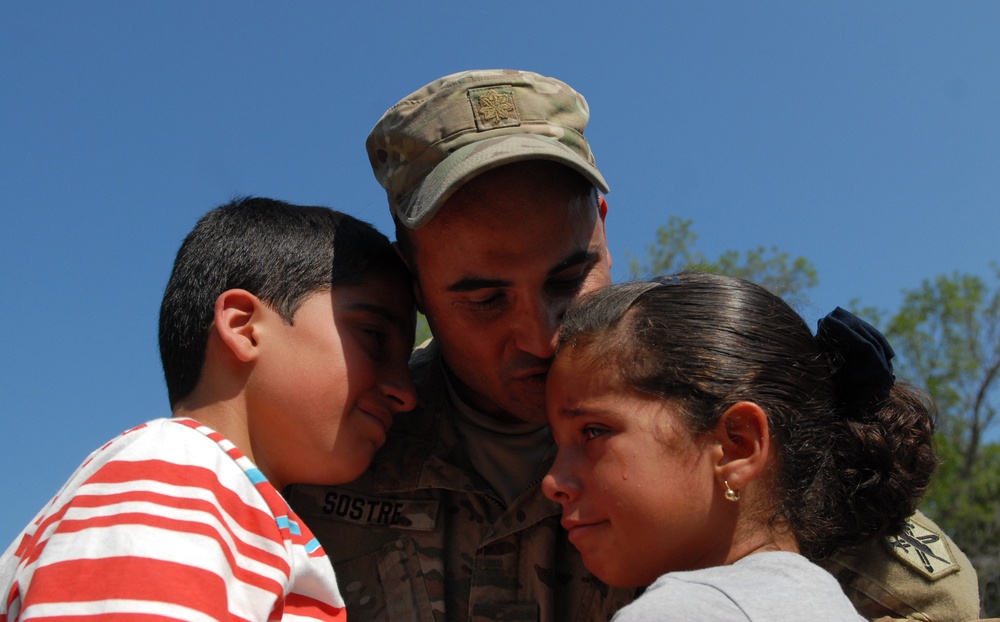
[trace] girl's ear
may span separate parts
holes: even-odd
[[[713,434],[720,444],[722,452],[721,457],[715,468],[720,487],[729,487],[734,490],[738,491],[760,476],[766,467],[770,456],[770,440],[767,416],[760,406],[752,402],[738,402],[732,406],[720,417]]]
[[[225,291],[217,298],[213,317],[215,329],[226,348],[241,362],[250,362],[256,359],[259,351],[258,344],[257,325],[261,320],[264,305],[256,296],[243,289],[232,289]]]

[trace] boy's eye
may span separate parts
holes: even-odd
[[[362,327],[361,332],[368,344],[368,348],[373,358],[380,359],[384,352],[388,338],[388,334],[383,329],[371,327]]]

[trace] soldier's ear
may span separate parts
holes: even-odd
[[[391,245],[394,251],[406,266],[410,274],[412,288],[416,306],[418,311],[423,314],[425,309],[422,292],[416,270],[401,248],[398,242],[393,242]]]
[[[613,265],[613,258],[611,254],[607,249],[606,220],[605,222],[608,210],[608,205],[606,199],[603,195],[598,194],[598,211],[601,224],[602,233],[604,240],[605,252],[607,256],[607,262],[609,267]]]

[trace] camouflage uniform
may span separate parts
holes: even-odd
[[[404,620],[422,622],[499,620],[539,622],[607,620],[633,597],[634,591],[608,587],[589,574],[559,525],[560,507],[543,497],[538,485],[555,455],[554,446],[538,469],[536,483],[506,508],[489,486],[474,472],[452,422],[453,408],[448,400],[443,369],[433,345],[417,352],[411,362],[421,402],[415,412],[397,417],[384,447],[378,453],[371,468],[356,482],[338,487],[294,486],[288,491],[289,501],[314,532],[331,558],[351,622]]]
[[[870,619],[911,619],[936,622],[961,622],[978,619],[979,601],[977,575],[969,560],[940,528],[918,511],[910,518],[903,535],[882,539],[844,551],[823,564],[839,581],[861,615]]]

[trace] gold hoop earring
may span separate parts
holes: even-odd
[[[738,502],[740,499],[740,495],[739,491],[733,489],[729,486],[728,481],[723,480],[726,488],[724,495],[726,500],[732,502]]]

